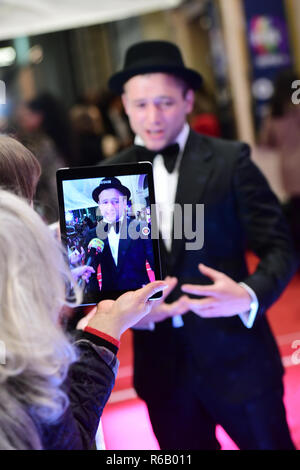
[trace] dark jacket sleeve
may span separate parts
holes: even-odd
[[[115,381],[115,377],[118,365],[118,361],[115,354],[108,348],[97,344],[97,339],[91,341],[92,336],[83,332],[78,332],[75,344],[79,354],[79,359],[71,365],[64,388],[69,398],[70,405],[57,424],[50,426],[43,430],[43,434],[42,441],[44,449],[59,450],[87,450],[92,448],[99,423],[104,407],[109,397]]]
[[[252,288],[258,297],[259,305],[259,313],[263,313],[281,294],[295,272],[296,268],[296,259],[289,231],[278,200],[271,190],[264,176],[250,158],[250,149],[247,144],[243,144],[237,162],[234,180],[234,187],[238,209],[241,221],[247,237],[248,248],[258,256],[260,261],[255,272],[245,279],[243,281]]]

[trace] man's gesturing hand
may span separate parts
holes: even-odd
[[[187,312],[189,308],[188,302],[189,300],[188,296],[182,296],[177,300],[169,304],[165,302],[165,300],[173,289],[174,289],[178,281],[176,277],[167,276],[164,281],[168,286],[163,292],[162,298],[153,301],[153,306],[150,313],[143,318],[140,322],[135,325],[135,328],[145,328],[151,322],[157,323],[162,321],[170,317],[173,317],[177,315],[181,315]]]
[[[198,315],[205,318],[222,317],[228,317],[250,310],[251,298],[248,292],[236,282],[223,273],[208,267],[200,263],[199,268],[200,272],[212,280],[214,284],[208,285],[200,285],[184,284],[181,288],[183,292],[206,297],[202,299],[189,299],[188,303],[189,309]]]

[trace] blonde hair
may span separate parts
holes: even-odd
[[[50,230],[33,210],[26,201],[7,191],[0,190],[0,340],[5,344],[6,354],[5,363],[0,365],[0,449],[41,449],[42,445],[37,428],[37,424],[55,422],[68,407],[68,398],[60,387],[66,377],[69,366],[76,358],[75,351],[59,324],[59,314],[65,302],[67,286],[73,285],[72,276],[66,264],[63,251]],[[68,303],[73,306],[80,301],[80,292],[77,286],[73,286],[73,296]]]
[[[35,193],[37,184],[41,173],[41,168],[39,163],[35,156],[23,145],[15,139],[6,135],[0,135],[0,186],[13,192],[25,198],[29,201],[32,201]]]

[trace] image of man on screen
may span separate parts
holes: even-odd
[[[96,227],[88,231],[86,243],[87,260],[90,256],[90,264],[96,272],[91,276],[87,287],[88,291],[113,291],[137,289],[150,281],[147,271],[147,266],[153,269],[154,264],[152,243],[150,230],[147,223],[143,223],[127,216],[127,205],[131,197],[131,191],[116,177],[105,177],[97,187],[93,190],[92,197],[99,207],[101,218]]]

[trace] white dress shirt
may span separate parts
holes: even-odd
[[[109,231],[108,235],[108,239],[111,252],[116,266],[117,266],[118,262],[118,253],[119,245],[120,233],[121,232],[117,233],[116,232],[113,226],[112,226]]]
[[[189,133],[190,128],[186,122],[174,143],[178,143],[180,149],[173,172],[169,173],[165,167],[163,157],[159,154],[153,158],[153,173],[156,204],[158,208],[157,218],[161,234],[167,250],[169,253],[171,250],[174,206],[178,180],[179,174],[179,168],[183,153]],[[247,328],[251,328],[254,322],[259,306],[257,297],[255,293],[249,286],[244,283],[239,283],[249,294],[251,298],[250,310],[246,312],[237,313],[243,323]],[[178,327],[183,326],[183,320],[181,314],[172,318],[173,326]],[[136,136],[134,144],[144,146],[144,143],[140,136]],[[151,322],[149,329],[154,329],[154,324]]]
[[[180,149],[173,172],[169,173],[165,167],[162,155],[158,155],[154,158],[153,165],[153,172],[156,203],[158,207],[158,223],[160,228],[161,234],[168,252],[172,251],[171,250],[172,239],[173,219],[175,199],[179,174],[179,168],[183,152],[189,133],[189,127],[186,123],[175,141],[178,143]]]

